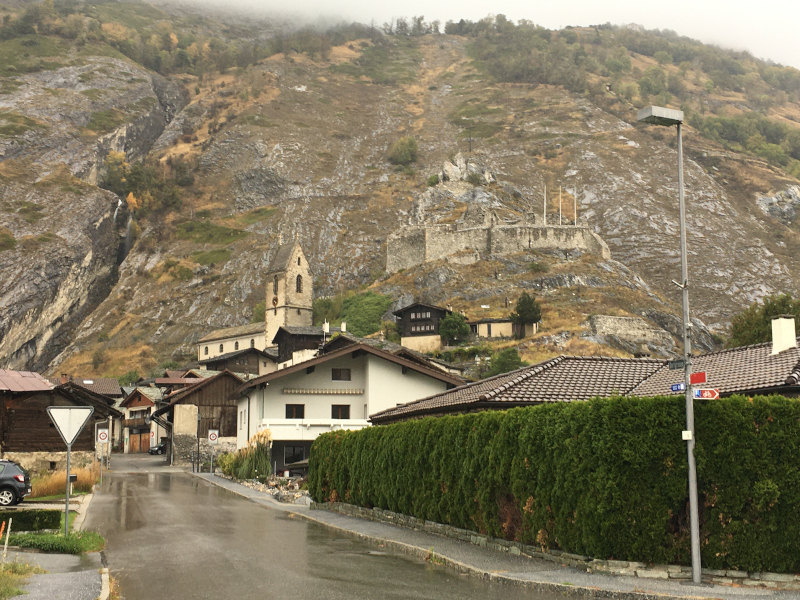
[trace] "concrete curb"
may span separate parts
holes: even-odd
[[[76,516],[72,524],[72,529],[75,531],[80,531],[82,530],[88,508],[93,498],[94,493],[91,492],[83,497],[76,510]]]
[[[110,579],[109,572],[108,568],[101,568],[99,571],[101,579],[101,592],[97,599],[98,600],[107,600],[110,596]]]

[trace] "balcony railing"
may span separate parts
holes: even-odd
[[[259,429],[269,429],[273,440],[281,441],[300,440],[306,441],[315,439],[321,433],[338,430],[358,430],[370,426],[365,419],[276,419],[264,418],[258,424]]]

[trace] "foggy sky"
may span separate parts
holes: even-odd
[[[440,0],[436,2],[421,0],[406,0],[398,2],[376,2],[372,0],[343,0],[337,4],[322,0],[298,0],[291,2],[276,0],[233,0],[231,4],[242,3],[253,9],[273,11],[291,11],[296,15],[315,20],[343,20],[380,25],[393,18],[423,15],[428,22],[438,20],[443,24],[449,20],[478,20],[491,14],[502,14],[513,20],[526,19],[549,29],[559,29],[568,25],[581,26],[608,23],[619,25],[635,23],[650,29],[668,29],[703,42],[737,50],[747,50],[756,57],[800,68],[800,2],[792,0],[644,0],[637,2],[630,0],[551,0],[536,2],[529,0],[495,0],[491,2]]]

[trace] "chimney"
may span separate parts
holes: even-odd
[[[340,325],[340,330],[342,333],[346,333],[347,331],[346,326],[346,322],[344,321],[342,321]]]
[[[795,320],[793,315],[780,315],[772,318],[772,337],[773,345],[771,354],[774,355],[788,349],[797,347],[795,327]]]

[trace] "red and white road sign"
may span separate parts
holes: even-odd
[[[153,438],[155,437],[155,432],[153,431],[150,432],[150,437]]]
[[[208,442],[213,444],[218,442],[219,432],[218,430],[209,430],[208,433]]]
[[[696,372],[690,374],[690,383],[693,385],[706,383],[707,379],[706,376],[706,372]]]
[[[97,442],[102,443],[104,443],[108,441],[108,429],[98,429],[97,432]]]
[[[719,399],[719,389],[713,388],[702,388],[694,390],[694,398],[699,399]]]

